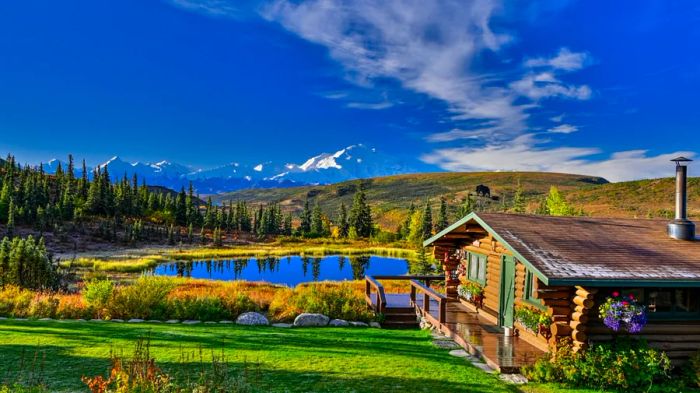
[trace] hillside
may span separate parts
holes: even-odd
[[[570,190],[565,193],[565,197],[571,204],[582,207],[587,214],[597,216],[620,217],[636,217],[640,218],[651,217],[673,217],[675,206],[675,178],[662,178],[605,184],[596,186],[587,186],[577,190]],[[700,177],[689,178],[688,185],[688,210],[691,217],[700,217]]]
[[[439,196],[445,196],[451,208],[451,219],[456,218],[457,207],[468,193],[475,194],[476,186],[482,184],[490,187],[492,195],[497,196],[498,200],[479,198],[477,202],[483,210],[501,210],[510,204],[519,180],[522,185],[526,198],[533,201],[538,200],[548,192],[550,186],[554,185],[563,191],[573,191],[587,186],[608,183],[604,178],[579,175],[531,172],[477,172],[463,173],[445,172],[389,176],[355,181],[350,181],[324,186],[310,186],[287,188],[243,190],[214,196],[216,202],[243,200],[253,204],[279,202],[285,210],[297,213],[302,210],[304,202],[308,197],[311,204],[318,202],[323,210],[333,218],[342,202],[350,207],[354,193],[360,183],[365,189],[378,222],[386,229],[394,229],[403,218],[410,204],[423,205],[429,198],[437,209]]]

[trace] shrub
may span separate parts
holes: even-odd
[[[531,366],[524,367],[522,371],[527,378],[536,382],[560,382],[575,387],[631,391],[648,390],[655,384],[669,384],[668,374],[671,368],[670,361],[666,355],[649,347],[646,342],[627,339],[620,339],[612,343],[594,345],[584,351],[575,352],[569,344],[562,344],[553,356],[541,359]]]
[[[175,286],[175,282],[165,277],[143,276],[131,285],[119,287],[115,289],[114,294],[107,308],[107,313],[113,318],[126,318],[159,319],[165,318],[166,304],[165,300],[168,294]]]
[[[205,297],[199,296],[186,296],[184,297],[169,298],[167,302],[167,317],[178,319],[192,319],[208,321],[231,318],[224,306],[220,298],[209,296]]]
[[[0,289],[0,315],[8,317],[28,317],[28,314],[34,295],[32,291],[13,285],[9,285]]]
[[[287,319],[302,312],[321,313],[333,318],[368,321],[372,320],[374,316],[365,303],[363,292],[353,288],[352,283],[334,283],[322,282],[318,283],[299,284],[292,292],[280,291],[270,307],[270,312],[276,319]]]
[[[95,311],[98,317],[103,317],[106,309],[112,297],[114,286],[113,282],[108,279],[94,279],[87,282],[82,292],[85,302],[91,309]]]
[[[687,375],[689,384],[700,387],[700,351],[691,356],[687,365]]]
[[[34,297],[29,310],[29,316],[37,318],[53,318],[56,316],[58,308],[60,301],[58,297],[54,295],[50,294],[36,294]]]
[[[222,355],[217,356],[213,351],[210,366],[206,368],[202,358],[199,359],[199,373],[194,375],[194,379],[188,374],[186,379],[176,378],[166,373],[158,367],[150,352],[150,342],[142,339],[138,341],[133,356],[129,358],[112,356],[109,376],[83,377],[82,381],[86,384],[91,393],[124,393],[128,392],[169,393],[191,392],[204,393],[237,393],[252,392],[252,387],[246,380],[246,370],[238,376],[230,368],[226,359]],[[186,354],[181,354],[182,363],[187,358]]]
[[[91,318],[91,315],[81,295],[77,294],[73,294],[69,295],[64,295],[60,296],[58,306],[56,312],[56,317],[62,319],[74,319]]]

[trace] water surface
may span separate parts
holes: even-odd
[[[154,275],[200,278],[205,279],[263,281],[291,286],[304,282],[331,280],[337,281],[362,279],[366,275],[403,275],[409,271],[409,262],[405,259],[375,256],[337,256],[312,257],[290,256],[282,257],[244,258],[225,260],[175,262],[159,265],[153,271]]]

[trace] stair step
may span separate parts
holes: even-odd
[[[417,318],[415,314],[403,314],[399,315],[393,314],[395,315],[385,315],[385,320],[388,321],[411,321],[416,322]]]
[[[403,329],[416,328],[419,326],[418,323],[414,322],[410,322],[390,321],[385,321],[382,325],[383,328],[392,329]]]
[[[410,307],[402,307],[400,308],[396,307],[392,307],[390,308],[386,308],[386,314],[399,313],[415,313],[415,309]]]

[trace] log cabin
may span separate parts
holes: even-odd
[[[560,217],[497,213],[471,213],[426,241],[424,245],[433,247],[435,257],[443,262],[445,273],[445,296],[452,301],[459,302],[503,329],[504,334],[513,334],[543,351],[553,350],[565,338],[577,350],[594,343],[612,340],[614,335],[631,334],[615,332],[603,324],[598,311],[601,304],[615,292],[631,294],[645,307],[648,322],[636,336],[644,339],[653,347],[666,352],[674,363],[680,363],[700,349],[700,239],[696,239],[694,225],[687,217],[686,194],[687,158],[676,159],[676,218],[670,224],[666,220],[577,217]],[[522,324],[515,315],[524,308],[547,316],[547,329],[533,329]],[[469,302],[458,295],[459,282],[480,286],[483,291],[477,302]]]

